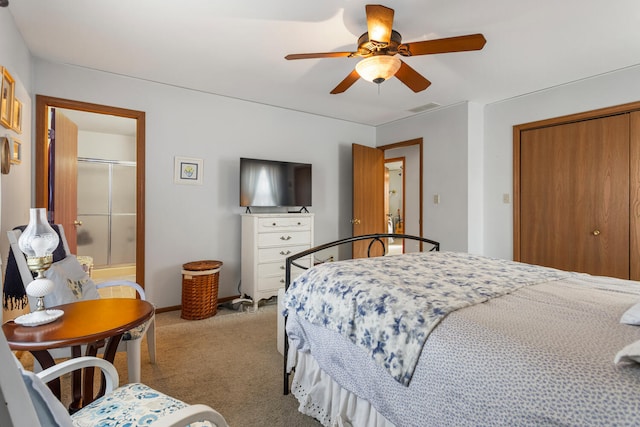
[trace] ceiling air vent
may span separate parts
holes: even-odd
[[[408,111],[415,113],[423,112],[432,109],[436,108],[441,106],[441,105],[437,103],[432,102],[427,104],[410,109]]]

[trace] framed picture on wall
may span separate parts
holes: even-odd
[[[201,159],[182,157],[175,157],[174,170],[174,182],[178,184],[187,184],[198,185],[202,184],[203,164],[203,160]]]
[[[15,81],[6,68],[2,67],[2,84],[0,90],[0,124],[7,128],[12,129],[12,116],[14,97]]]
[[[12,128],[16,133],[21,133],[22,129],[22,109],[23,105],[21,101],[14,97],[12,116]]]
[[[13,164],[20,164],[22,159],[22,147],[21,142],[15,139],[16,138],[11,138],[10,143],[11,148],[10,163]]]

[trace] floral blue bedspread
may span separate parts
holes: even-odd
[[[446,315],[458,309],[476,304],[504,295],[524,286],[560,279],[572,274],[564,271],[463,253],[445,252],[427,252],[325,263],[310,269],[296,279],[285,294],[284,314],[292,312],[311,323],[337,332],[366,351],[376,363],[382,366],[401,384],[408,385],[428,335]]]

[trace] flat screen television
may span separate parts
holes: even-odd
[[[312,205],[312,165],[307,163],[300,163],[246,158],[240,158],[240,207],[308,207]]]

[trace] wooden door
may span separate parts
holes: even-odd
[[[352,232],[354,236],[376,233],[384,233],[386,229],[386,223],[384,209],[384,151],[375,148],[353,144],[352,149],[353,175],[353,214],[352,221],[353,227]],[[368,242],[354,242],[352,250],[354,258],[367,257]],[[381,245],[375,245],[371,252],[372,256],[384,255]]]
[[[523,131],[520,135],[520,261],[574,271],[624,278],[629,278],[630,271],[629,258],[630,242],[629,231],[629,177],[630,171],[629,114],[619,114],[614,116],[599,118]]]
[[[77,159],[78,129],[77,125],[58,110],[53,109],[51,125],[53,130],[52,144],[55,154],[51,163],[54,167],[50,169],[50,180],[53,184],[53,193],[49,207],[53,212],[53,222],[62,225],[72,254],[77,254],[77,234],[76,230],[77,210]]]

